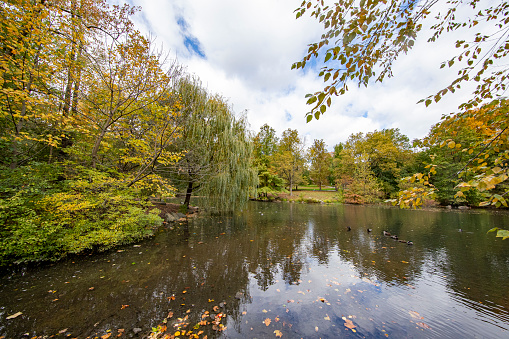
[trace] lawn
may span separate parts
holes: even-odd
[[[338,197],[338,192],[331,190],[314,191],[309,189],[303,190],[300,189],[292,192],[292,196],[288,193],[282,193],[278,195],[282,199],[294,200],[305,199],[311,199],[324,201],[327,200],[336,200]]]

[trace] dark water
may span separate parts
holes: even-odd
[[[78,338],[95,337],[146,337],[154,326],[164,325],[168,334],[190,330],[202,336],[236,338],[319,338],[476,338],[509,338],[509,240],[504,241],[485,231],[496,226],[509,227],[509,214],[467,211],[407,211],[389,208],[355,206],[252,203],[244,213],[226,217],[206,217],[194,219],[171,230],[162,230],[152,239],[140,243],[141,247],[125,246],[121,251],[77,258],[48,266],[6,272],[0,278],[0,337],[13,338],[48,336]],[[202,315],[219,314],[224,317],[215,320],[227,328],[217,333],[209,323],[200,323]],[[381,235],[386,230],[414,243],[410,246]],[[5,318],[18,312],[23,314],[9,321]],[[163,324],[170,311],[174,314]],[[133,328],[142,328],[136,335]]]

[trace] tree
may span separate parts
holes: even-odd
[[[293,186],[298,184],[302,179],[302,173],[304,166],[304,144],[297,131],[289,128],[282,133],[282,136],[279,142],[278,149],[274,162],[278,175],[284,178],[290,190],[290,196],[293,192]]]
[[[350,136],[345,144],[336,145],[335,149],[334,168],[335,182],[341,188],[344,193],[345,201],[351,203],[371,203],[377,201],[382,194],[382,188],[378,180],[371,169],[369,156],[362,147],[362,143],[365,141],[363,133],[357,133]]]
[[[327,183],[330,170],[330,161],[331,157],[326,148],[325,141],[324,143],[323,139],[319,140],[315,139],[312,146],[308,150],[308,156],[311,162],[310,176],[312,181],[319,186],[320,192],[323,184]]]
[[[508,207],[506,196],[509,192],[507,181],[509,177],[509,151],[506,140],[508,136],[508,124],[509,100],[496,100],[481,107],[443,117],[442,121],[433,128],[429,141],[432,145],[450,149],[450,155],[460,159],[465,156],[468,160],[463,160],[464,165],[452,174],[448,179],[459,179],[455,189],[456,193],[454,199],[468,199],[468,194],[477,194],[478,191],[483,201],[478,206]],[[407,178],[409,182],[422,184],[420,187],[414,187],[400,192],[398,198],[393,201],[404,208],[421,206],[423,197],[436,194],[439,189],[433,182],[434,178],[439,177],[440,166],[435,161],[435,157],[431,157],[431,162],[426,167],[428,172],[417,173]],[[496,227],[492,230],[497,231],[497,236],[507,239],[507,230]],[[469,132],[473,132],[474,137],[464,138]],[[461,142],[468,142],[462,145]]]
[[[257,169],[259,182],[257,190],[257,195],[267,198],[268,194],[278,192],[282,190],[285,182],[275,172],[274,163],[274,157],[277,151],[278,142],[278,138],[274,129],[265,123],[260,129],[253,142],[254,150],[253,154],[254,156],[254,164]]]
[[[180,138],[173,143],[170,149],[174,152],[183,152],[183,156],[175,164],[160,169],[159,173],[168,175],[179,188],[185,189],[186,195],[184,205],[188,207],[193,193],[200,192],[207,197],[207,204],[221,211],[238,209],[244,206],[250,195],[254,195],[254,190],[257,183],[256,174],[251,163],[253,149],[245,117],[237,118],[223,98],[209,95],[196,77],[187,76],[182,78],[178,85],[177,91],[182,101],[182,124],[179,132]]]
[[[489,3],[477,0],[455,0],[447,1],[447,10],[432,16],[433,7],[445,1],[409,1],[399,0],[383,1],[377,0],[356,2],[352,0],[340,1],[330,5],[322,0],[315,1],[304,0],[295,11],[297,19],[310,11],[310,16],[324,24],[324,31],[319,42],[310,44],[306,56],[300,61],[293,64],[291,68],[303,68],[313,59],[324,57],[324,64],[319,75],[323,78],[326,85],[323,90],[308,95],[307,103],[312,106],[311,112],[307,113],[308,122],[324,113],[332,102],[332,97],[346,93],[349,82],[367,86],[371,80],[381,82],[387,77],[392,77],[392,63],[403,53],[407,53],[414,45],[418,34],[422,29],[424,20],[432,20],[433,16],[437,20],[431,27],[432,34],[427,41],[432,42],[440,38],[444,33],[453,31],[462,37],[457,40],[455,45],[460,52],[442,63],[441,67],[450,67],[455,63],[461,63],[462,67],[457,77],[451,84],[434,95],[422,100],[427,106],[433,101],[437,102],[448,92],[454,93],[464,82],[473,81],[478,83],[472,97],[459,108],[467,110],[484,102],[504,94],[509,80],[507,68],[504,63],[504,58],[509,54],[509,44],[507,12],[509,5],[507,1]],[[483,33],[477,31],[473,41],[469,41],[469,30],[482,22]],[[463,15],[457,14],[461,8]]]

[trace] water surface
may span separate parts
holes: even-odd
[[[0,278],[0,337],[15,338],[40,336],[75,337],[101,336],[146,337],[158,325],[169,334],[190,330],[202,336],[236,338],[331,338],[438,337],[459,338],[472,337],[495,338],[509,337],[509,240],[504,241],[485,231],[495,226],[508,227],[509,217],[506,213],[477,211],[409,211],[392,208],[339,205],[310,205],[283,203],[253,203],[244,212],[233,215],[199,217],[177,225],[173,230],[161,229],[153,239],[102,254],[78,257],[54,264],[5,272]],[[415,244],[411,246],[381,235],[384,229]],[[220,314],[216,321],[222,331],[213,331],[210,316]],[[18,312],[23,314],[9,321],[6,317]]]

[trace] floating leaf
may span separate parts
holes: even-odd
[[[428,325],[422,322],[415,323],[417,324],[417,325],[425,329],[430,329],[432,328]]]
[[[348,328],[353,330],[355,327],[356,329],[356,327],[351,320],[345,318],[343,319],[345,322],[344,326]]]
[[[271,322],[271,319],[270,318],[266,318],[263,322],[266,326],[269,326]]]
[[[409,315],[410,314],[412,318],[419,319],[423,319],[423,317],[421,317],[419,313],[415,311],[409,311]]]
[[[327,313],[325,318],[324,316],[324,319],[330,321],[330,318]]]
[[[18,312],[14,314],[7,317],[6,318],[7,320],[16,318],[17,317],[23,314],[21,313],[23,312]]]
[[[274,332],[277,338],[278,337],[282,337],[282,332],[278,330],[275,330]]]

